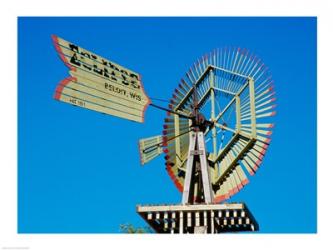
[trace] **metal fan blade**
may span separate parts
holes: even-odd
[[[240,180],[241,184],[243,187],[249,183],[249,181],[241,166],[239,165],[237,165],[235,169],[236,169],[237,174]]]
[[[266,129],[270,128],[273,128],[274,126],[274,124],[272,123],[256,123],[256,127],[259,128],[268,128]],[[242,127],[247,127],[245,128],[251,127],[251,124],[241,124]]]

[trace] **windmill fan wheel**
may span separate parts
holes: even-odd
[[[210,179],[214,192],[213,202],[218,203],[228,199],[239,191],[249,182],[248,175],[254,175],[259,168],[271,140],[272,129],[274,125],[271,120],[275,113],[275,94],[272,77],[270,71],[261,60],[247,50],[238,48],[225,48],[215,50],[199,58],[188,70],[173,93],[168,107],[171,111],[190,116],[193,111],[195,101],[200,113],[211,123],[204,132],[210,169]],[[183,192],[184,179],[188,154],[189,140],[189,133],[192,121],[172,112],[167,112],[164,122],[161,140],[162,149],[165,154],[165,163],[167,172],[179,191]],[[196,90],[196,100],[194,100],[194,90]]]

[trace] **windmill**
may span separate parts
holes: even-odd
[[[162,134],[139,140],[139,147],[141,164],[146,164],[161,154],[165,154],[165,168],[176,187],[182,194],[181,204],[171,205],[137,205],[137,211],[146,222],[158,233],[214,233],[240,231],[258,231],[258,225],[245,203],[224,203],[249,183],[248,175],[254,175],[258,169],[269,145],[273,126],[271,119],[275,114],[275,95],[271,74],[262,61],[245,49],[235,48],[217,49],[197,60],[188,70],[173,93],[167,108],[154,104],[144,92],[140,75],[135,72],[99,56],[61,38],[53,36],[55,46],[61,58],[70,70],[70,77],[60,82],[56,90],[55,99],[85,108],[139,122],[143,122],[145,109],[150,106],[166,111]]]

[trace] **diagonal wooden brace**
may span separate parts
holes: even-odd
[[[182,201],[183,204],[191,204],[194,200],[194,196],[200,194],[203,190],[204,198],[204,202],[209,205],[213,200],[212,185],[211,185],[209,168],[207,160],[205,143],[204,136],[203,132],[196,131],[191,133],[190,138],[189,149],[187,163],[186,167],[186,171]],[[196,163],[195,156],[198,156],[200,166],[199,177],[202,183],[202,190],[197,190],[197,193],[194,192],[194,186],[195,182],[194,177],[196,170]]]

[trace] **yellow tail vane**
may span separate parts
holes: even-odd
[[[141,76],[137,73],[122,66],[106,59],[75,44],[53,35],[52,37],[54,45],[61,59],[69,69],[71,77],[69,77],[60,82],[56,89],[54,97],[57,100],[87,109],[103,113],[138,122],[144,122],[144,114],[147,107],[151,102],[149,98],[144,91]]]

